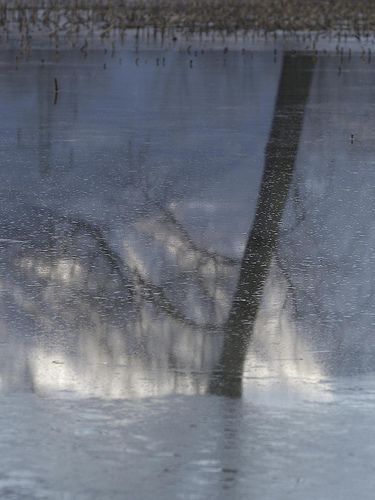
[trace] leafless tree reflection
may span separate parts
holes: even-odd
[[[45,385],[68,384],[88,392],[96,385],[100,395],[123,396],[142,391],[140,378],[152,380],[149,390],[186,390],[186,383],[195,387],[194,392],[203,391],[202,378],[207,378],[210,368],[217,358],[221,340],[215,333],[218,325],[194,317],[180,302],[176,290],[186,284],[186,276],[178,276],[169,286],[155,283],[143,267],[132,247],[122,253],[110,244],[106,232],[94,223],[74,217],[60,217],[46,210],[25,208],[24,224],[19,224],[15,231],[3,229],[3,238],[0,246],[2,264],[6,271],[2,273],[2,297],[3,321],[2,336],[7,331],[13,331],[12,348],[12,366],[3,364],[1,378],[3,389],[18,385],[41,391]],[[144,219],[141,224],[144,231],[153,227],[158,231],[151,238],[162,237],[163,232],[158,230],[164,225],[164,233],[176,246],[186,245],[185,251],[181,250],[175,255],[181,268],[191,275],[189,286],[200,287],[204,283],[214,287],[216,274],[225,275],[225,258],[190,245],[186,240],[188,236],[170,215],[160,213]],[[161,245],[173,253],[174,247],[164,240]],[[194,310],[201,303],[198,297],[189,307]],[[187,382],[185,374],[190,372],[198,374]],[[35,340],[28,340],[29,335],[37,339],[40,347],[35,350]],[[33,348],[25,348],[25,341],[32,344]],[[15,310],[19,325],[14,324]],[[209,264],[216,261],[217,270]],[[47,353],[52,352],[52,359]]]
[[[278,239],[278,230],[291,181],[314,64],[312,56],[285,54],[271,131],[265,154],[265,167],[254,221],[241,264],[235,259],[204,248],[197,244],[158,192],[157,197],[141,172],[147,156],[147,146],[137,154],[129,143],[129,171],[126,181],[144,200],[145,210],[141,209],[116,240],[107,228],[82,215],[62,216],[51,210],[18,206],[7,222],[1,221],[0,261],[2,266],[1,282],[4,332],[9,322],[18,333],[20,360],[13,364],[18,370],[6,369],[8,375],[2,374],[3,389],[13,379],[36,391],[45,386],[78,388],[83,391],[121,397],[132,392],[135,383],[147,378],[147,393],[180,389],[186,382],[185,373],[190,374],[188,385],[195,392],[209,392],[236,397],[241,394],[243,365],[266,278]],[[39,339],[28,354],[22,334],[25,330]],[[233,300],[232,293],[239,265],[240,272]],[[20,324],[14,326],[14,316]]]

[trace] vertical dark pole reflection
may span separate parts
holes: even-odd
[[[304,113],[313,75],[314,57],[309,55],[285,53],[283,60],[278,92],[270,134],[265,153],[265,165],[253,226],[250,232],[242,260],[238,282],[228,319],[224,329],[224,338],[221,358],[212,375],[209,391],[213,394],[225,395],[231,397],[240,397],[242,392],[242,378],[245,359],[262,293],[262,289],[266,278],[273,253],[277,244],[279,228],[292,177],[302,129]]]
[[[39,171],[42,176],[49,175],[51,168],[52,131],[53,130],[52,115],[52,105],[50,95],[50,78],[46,78],[45,73],[49,75],[50,71],[42,66],[38,70],[38,145],[39,167]]]

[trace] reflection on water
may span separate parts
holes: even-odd
[[[195,294],[185,290],[173,296],[172,284],[169,288],[152,283],[136,251],[128,242],[124,242],[124,259],[112,249],[100,228],[90,223],[66,217],[57,217],[45,209],[25,207],[23,222],[27,224],[28,231],[23,233],[23,240],[10,229],[2,241],[1,255],[3,267],[3,277],[1,285],[4,346],[3,355],[11,361],[2,376],[3,389],[18,382],[21,387],[26,381],[38,392],[56,389],[114,397],[142,394],[158,394],[173,391],[201,392],[204,387],[203,382],[219,348],[219,337],[213,334],[213,324],[188,314],[190,310],[202,309],[202,316],[212,310],[212,316],[219,308],[215,302],[215,310],[209,306],[222,291],[215,283],[226,276],[225,258],[223,264],[218,256],[209,254],[201,256],[198,249],[185,248],[178,253],[176,248],[185,235],[178,230],[169,229],[166,251],[172,253],[181,274],[194,273],[188,284]],[[207,310],[198,301],[195,309],[194,296],[200,289],[207,295]],[[192,372],[198,375],[187,378],[183,374]],[[160,216],[157,223],[164,223]]]
[[[230,69],[243,74],[240,88],[222,68],[222,57],[212,54],[193,76],[183,54],[171,53],[163,72],[154,62],[161,54],[140,54],[138,70],[131,52],[104,71],[102,67],[102,54],[96,53],[78,71],[74,55],[58,65],[46,63],[14,69],[10,62],[2,82],[7,99],[1,104],[8,122],[4,132],[4,160],[13,164],[2,176],[1,266],[3,359],[2,390],[31,388],[40,394],[57,389],[110,397],[185,392],[205,392],[212,368],[219,357],[222,340],[220,329],[230,307],[232,290],[249,221],[239,218],[244,206],[249,214],[255,202],[261,171],[255,156],[253,169],[248,170],[248,115],[242,108],[243,99],[256,102],[276,88],[279,66],[261,58],[255,63],[237,53]],[[266,106],[249,147],[261,159],[262,138],[272,112],[272,102]],[[254,64],[265,72],[268,81],[262,86],[251,77]],[[51,83],[57,74],[62,93],[55,105]],[[236,151],[236,158],[225,155],[227,137]],[[239,189],[235,201],[231,196],[239,181],[253,186]],[[228,214],[240,220],[235,228],[228,219]],[[22,72],[36,75],[27,83]],[[254,91],[247,98],[248,88]]]
[[[254,220],[243,255],[238,281],[225,327],[224,340],[218,373],[212,382],[211,388],[214,393],[240,397],[242,386],[241,376],[262,294],[262,290],[277,243],[279,228],[294,169],[304,116],[306,102],[309,95],[314,60],[312,56],[293,56],[286,54],[283,60],[279,86],[269,140],[265,152],[265,165]]]
[[[327,376],[372,370],[373,348],[370,339],[373,322],[371,294],[372,233],[371,224],[373,184],[370,171],[372,149],[369,134],[359,121],[372,95],[372,72],[361,69],[364,79],[356,80],[356,63],[339,77],[332,77],[334,62],[304,54],[287,54],[275,60],[272,52],[198,52],[193,67],[189,64],[191,54],[175,51],[125,51],[111,60],[97,49],[84,59],[82,55],[62,53],[57,64],[48,51],[35,52],[33,60],[15,69],[11,54],[0,71],[1,98],[0,247],[0,377],[2,391],[29,390],[45,395],[60,391],[114,398],[175,393],[241,395],[283,397],[294,392],[313,397],[327,397]],[[59,80],[59,98],[54,102],[54,77]],[[350,142],[349,116],[355,131],[355,143]],[[357,122],[351,106],[354,101],[360,106]]]

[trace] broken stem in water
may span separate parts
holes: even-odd
[[[56,77],[54,79],[54,86],[55,90],[54,99],[54,104],[56,104],[57,103],[58,93],[59,92],[58,81]]]

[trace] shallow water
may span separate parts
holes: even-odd
[[[352,497],[372,498],[374,449],[369,438],[374,422],[374,377],[373,220],[375,187],[372,130],[374,65],[359,52],[339,57],[334,50],[317,58],[312,53],[275,51],[273,46],[222,49],[188,42],[175,48],[100,45],[86,53],[75,49],[36,48],[28,61],[16,60],[14,50],[3,50],[0,68],[0,311],[1,462],[0,489],[2,498],[310,498]]]

